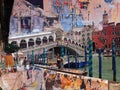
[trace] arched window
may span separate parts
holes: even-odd
[[[83,44],[82,47],[83,48],[84,48]]]
[[[49,42],[53,42],[53,36],[49,36]]]
[[[72,45],[73,44],[76,42],[72,41]]]
[[[29,39],[28,43],[28,47],[33,46],[34,46],[34,40],[33,39]]]
[[[78,45],[81,47],[81,44]]]
[[[64,38],[64,41],[67,41],[67,38]]]
[[[38,38],[36,40],[36,45],[40,45],[41,44],[41,40],[42,39]]]
[[[78,32],[76,30],[75,35],[78,35]]]
[[[79,32],[79,35],[81,35],[81,32]]]
[[[43,44],[46,43],[47,43],[47,37],[43,37],[43,38],[42,42],[43,40]]]
[[[20,45],[21,50],[23,48],[27,48],[27,44],[25,40],[21,40]]]
[[[69,40],[68,40],[70,44],[71,42],[70,38]]]
[[[78,43],[75,44],[78,45]]]

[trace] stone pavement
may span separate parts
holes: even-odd
[[[3,83],[0,77],[0,86],[3,90],[7,90],[7,89]]]
[[[5,74],[1,76],[0,81],[0,86],[1,86],[3,90],[17,90],[21,88],[21,86],[22,88],[25,83],[27,90],[40,90],[39,87],[39,81],[40,83],[38,76],[39,78],[38,74],[39,75],[37,71],[38,70],[32,70],[31,69],[30,74],[32,78],[28,79],[27,78],[27,71],[20,71],[12,73],[10,73],[10,72]]]

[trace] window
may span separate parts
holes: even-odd
[[[87,33],[87,36],[91,35],[89,34],[91,33]]]
[[[114,35],[114,32],[112,32],[112,35]]]

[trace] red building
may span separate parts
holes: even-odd
[[[106,53],[110,53],[112,50],[112,43],[114,39],[116,49],[116,53],[117,55],[120,54],[120,23],[117,23],[116,26],[114,22],[111,23],[108,23],[103,25],[103,30],[101,31],[94,31],[93,34],[92,39],[93,37],[93,41],[95,45],[93,46],[95,46],[95,50],[100,48],[105,50],[103,51],[106,51]]]

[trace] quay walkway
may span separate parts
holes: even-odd
[[[90,90],[95,90],[93,89],[100,90],[119,90],[120,88],[120,83],[114,82],[110,82],[110,81],[98,78],[90,77],[87,76],[87,72],[85,72],[80,70],[68,69],[64,69],[66,68],[59,69],[55,66],[54,65],[50,66],[46,65],[42,65],[34,64],[36,65],[32,66],[28,73],[29,76],[30,74],[30,78],[28,80],[27,75],[27,70],[24,70],[24,66],[19,67],[18,71],[16,72],[11,72],[5,73],[5,74],[1,76],[0,81],[0,85],[3,89],[4,90],[20,90],[21,87],[23,87],[23,85],[26,85],[26,89],[29,90],[75,90],[83,90],[81,89]]]

